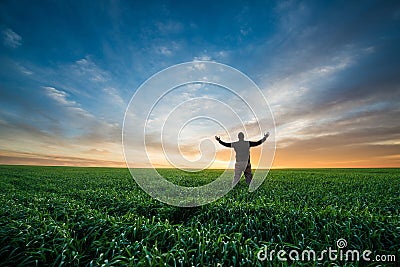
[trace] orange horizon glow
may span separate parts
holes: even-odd
[[[346,158],[342,158],[341,154],[336,154],[332,151],[324,158],[317,154],[310,153],[292,152],[285,149],[277,149],[271,169],[311,168],[400,168],[400,155],[373,157],[362,157],[359,153],[347,154]],[[14,153],[11,157],[4,153],[0,153],[0,165],[18,165],[41,166],[60,166],[83,167],[103,167],[128,168],[124,161],[120,161],[93,159],[77,157],[47,156],[30,155]],[[258,167],[255,163],[258,159],[258,155],[257,151],[252,151],[251,158],[253,170]],[[219,163],[213,164],[210,169],[225,169],[229,162]],[[155,163],[154,168],[172,168],[174,167],[163,164],[159,164]],[[229,150],[221,152],[217,160],[226,159],[225,152],[229,154]],[[153,168],[150,166],[142,166],[138,165],[137,168]]]

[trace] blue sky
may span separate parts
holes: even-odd
[[[153,74],[171,65],[196,60],[209,60],[229,65],[242,71],[257,83],[269,102],[277,125],[276,133],[277,149],[274,167],[399,166],[400,162],[400,108],[400,3],[396,1],[232,1],[41,1],[1,1],[0,6],[0,28],[1,32],[0,61],[0,162],[16,164],[75,165],[103,165],[124,166],[121,142],[122,123],[128,102],[137,88]]]

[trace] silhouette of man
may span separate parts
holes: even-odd
[[[259,145],[266,141],[267,137],[269,136],[269,132],[265,133],[263,138],[256,142],[252,141],[245,141],[243,132],[239,132],[238,135],[239,141],[231,143],[227,143],[223,141],[217,136],[214,137],[220,144],[226,147],[233,147],[235,151],[236,155],[236,159],[234,177],[232,184],[235,185],[239,181],[243,171],[248,185],[250,184],[252,179],[252,175],[250,159],[250,147],[254,147]]]

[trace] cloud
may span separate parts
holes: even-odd
[[[166,46],[162,46],[160,47],[159,47],[157,51],[161,54],[165,55],[166,56],[170,56],[172,55],[172,51],[168,48]]]
[[[29,69],[25,67],[20,64],[17,63],[17,67],[20,71],[21,72],[24,74],[29,76],[34,74],[34,72]]]
[[[194,57],[193,61],[212,61],[212,57],[208,55],[201,55],[203,56]]]
[[[126,105],[125,101],[123,99],[116,88],[112,87],[107,87],[103,89],[103,92],[107,94],[110,98],[112,103],[122,107],[125,107]]]
[[[63,106],[70,107],[72,107],[76,105],[76,102],[74,101],[67,100],[67,93],[61,90],[57,90],[56,88],[46,86],[42,88],[45,89],[47,96]]]
[[[119,123],[110,123],[102,119],[97,117],[88,111],[84,109],[75,101],[67,99],[68,95],[64,91],[51,87],[44,87],[47,96],[54,100],[56,105],[54,113],[59,113],[55,116],[63,117],[63,121],[62,125],[64,129],[64,134],[71,133],[70,139],[71,138],[79,143],[86,144],[99,144],[107,142],[115,143],[120,143],[120,135],[121,129]],[[118,97],[112,89],[108,88],[108,93],[114,94],[114,97]]]
[[[92,114],[88,111],[82,108],[79,103],[75,101],[67,99],[68,95],[66,92],[57,89],[53,87],[43,87],[47,96],[55,102],[56,106],[52,108],[56,109],[53,112],[58,115],[63,117],[65,121],[66,120],[70,120],[75,126],[79,126],[80,129],[89,129],[94,126],[98,124],[97,122],[97,118]],[[68,124],[64,122],[64,126]]]
[[[12,30],[8,28],[2,30],[3,40],[3,44],[8,47],[12,48],[16,48],[20,46],[22,43],[22,37],[16,33]]]
[[[240,30],[240,34],[241,32],[242,36],[247,36],[250,32],[251,34],[252,29],[249,27],[250,28],[246,28],[242,27]]]
[[[329,168],[348,167],[352,168],[357,167],[367,168],[376,167],[396,167],[400,164],[399,145],[383,145],[363,144],[351,146],[345,146],[343,139],[340,143],[341,138],[346,138],[346,136],[335,136],[333,137],[319,137],[312,140],[299,142],[295,142],[291,145],[287,147],[277,149],[274,161],[274,167],[279,168],[286,167],[297,168],[295,167],[310,168]]]
[[[126,163],[123,161],[119,161],[107,159],[99,159],[87,157],[71,156],[67,156],[64,154],[35,153],[10,151],[0,150],[0,164],[31,165],[59,166],[78,166],[95,167],[99,166],[104,167],[126,167]],[[94,155],[93,150],[91,154]],[[94,152],[99,153],[98,150]]]
[[[379,109],[371,110],[366,109],[357,113],[350,114],[346,113],[347,117],[343,114],[335,112],[337,118],[329,117],[324,118],[323,114],[318,118],[305,118],[306,124],[300,127],[292,129],[291,133],[280,137],[282,138],[278,141],[277,154],[281,156],[277,159],[276,166],[282,166],[283,162],[305,166],[336,167],[354,167],[358,166],[363,167],[369,167],[396,166],[391,162],[387,161],[382,157],[390,155],[394,157],[399,154],[398,150],[400,142],[400,125],[395,121],[400,115],[400,111],[393,106],[387,106]],[[356,164],[354,164],[358,160],[363,161]]]
[[[88,55],[86,57],[76,61],[74,65],[71,66],[75,73],[76,74],[81,76],[84,75],[88,77],[91,81],[98,82],[105,82],[109,80],[109,76],[110,76],[108,72],[103,70],[96,65],[91,59]]]
[[[43,101],[43,95],[48,98],[45,105],[37,103],[31,107],[34,112],[28,112],[29,116],[22,116],[18,110],[11,114],[0,112],[2,127],[0,142],[1,149],[0,161],[4,164],[32,164],[98,166],[104,165],[111,166],[123,166],[123,160],[121,144],[121,126],[117,123],[107,121],[94,115],[85,109],[76,100],[71,100],[69,94],[54,87],[44,86],[40,100]],[[33,97],[31,101],[38,101]]]
[[[206,65],[205,64],[201,62],[198,62],[194,64],[193,67],[196,68],[196,69],[202,71],[200,70],[204,70],[206,69]]]
[[[154,50],[155,53],[161,55],[169,57],[176,54],[180,49],[182,45],[179,42],[175,41],[171,41],[167,40],[169,41],[164,41],[156,42],[157,44],[153,46]]]

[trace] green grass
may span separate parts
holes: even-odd
[[[240,265],[261,266],[288,264],[314,266],[316,262],[279,262],[276,256],[273,261],[259,261],[256,253],[266,245],[270,249],[300,250],[309,249],[321,251],[329,247],[336,248],[336,239],[345,238],[349,244],[345,249],[371,250],[374,254],[395,255],[398,265],[400,261],[400,169],[328,169],[272,170],[263,184],[256,192],[249,193],[243,180],[230,192],[220,200],[204,206],[192,208],[173,207],[154,200],[138,187],[126,169],[54,167],[0,166],[0,265],[41,266],[102,265],[175,266],[236,266]],[[212,181],[221,173],[217,169],[189,175],[175,170],[161,170],[172,182],[197,185]],[[335,261],[340,265],[379,265],[376,263]],[[325,265],[336,263],[326,258],[318,264]]]

